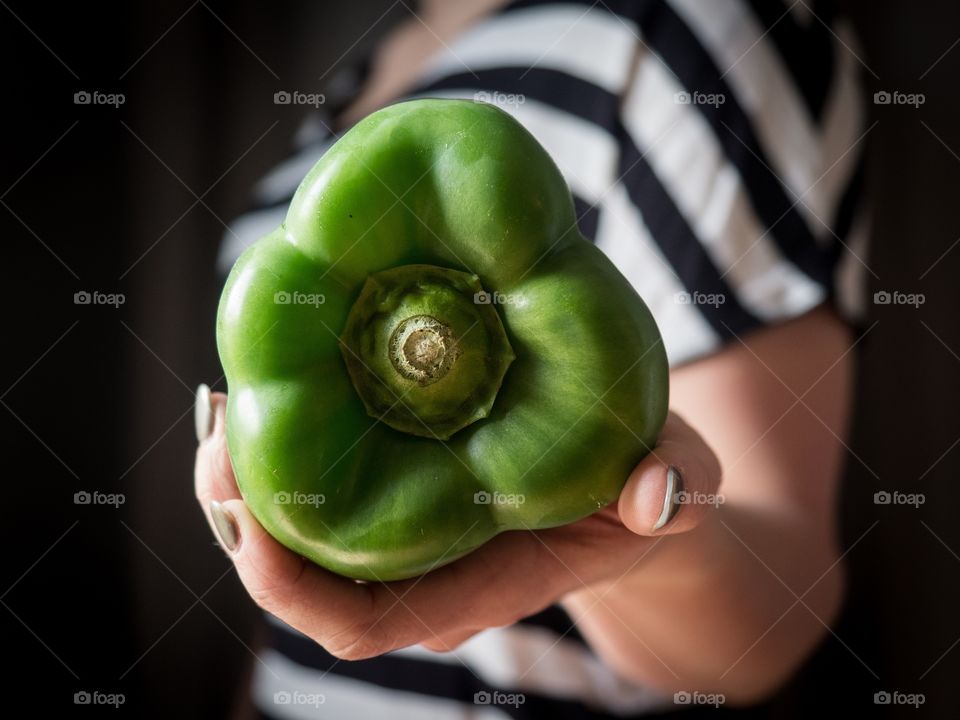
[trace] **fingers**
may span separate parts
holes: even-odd
[[[232,499],[220,504],[214,501],[212,509],[216,531],[221,543],[233,561],[239,577],[247,592],[258,606],[309,637],[339,659],[354,660],[369,658],[419,641],[426,633],[410,637],[400,644],[390,632],[390,623],[384,621],[387,614],[378,601],[375,589],[383,586],[358,583],[320,568],[279,543],[258,523],[242,500]]]
[[[324,570],[278,543],[254,518],[242,500],[233,499],[213,506],[214,524],[222,543],[236,566],[240,580],[257,605],[318,642],[335,657],[348,660],[366,659],[421,642],[437,650],[450,650],[482,628],[512,623],[519,617],[517,608],[527,608],[522,595],[533,596],[533,589],[517,582],[507,590],[494,587],[493,577],[498,571],[493,562],[456,569],[451,565],[420,578],[390,583],[359,583]],[[466,619],[471,629],[463,628]]]
[[[436,636],[409,612],[398,612],[394,608],[400,604],[383,586],[359,584],[318,567],[282,545],[266,532],[248,510],[238,489],[227,449],[225,430],[226,394],[212,393],[202,385],[197,394],[195,421],[199,443],[195,463],[195,493],[213,532],[236,566],[240,578],[250,596],[259,606],[315,640],[336,656],[348,659],[369,657]]]
[[[508,624],[517,620],[515,607],[526,607],[522,600],[495,589],[489,572],[481,573],[475,568],[454,573],[446,568],[420,578],[394,583],[359,583],[322,569],[275,541],[254,518],[242,500],[232,499],[222,503],[213,502],[211,515],[217,536],[234,563],[243,586],[256,604],[319,643],[334,656],[347,660],[358,660],[378,656],[396,649],[420,643],[438,651],[449,651],[483,628]],[[524,589],[513,587],[509,594],[523,593]],[[466,617],[471,629],[462,628]]]
[[[227,449],[225,430],[226,395],[201,386],[197,394],[195,421],[199,443],[195,463],[195,493],[211,528],[237,569],[238,574],[248,593],[259,606],[318,642],[334,655],[346,659],[359,659],[373,656],[426,639],[437,641],[441,632],[448,632],[459,624],[457,613],[433,618],[432,598],[417,595],[416,611],[401,599],[418,581],[395,583],[396,589],[380,584],[360,584],[329,572],[311,563],[279,543],[263,529],[247,508],[238,489]],[[431,617],[429,626],[419,617]]]
[[[351,654],[353,648],[376,623],[377,618],[371,610],[370,592],[367,587],[328,572],[310,563],[272,538],[249,512],[238,489],[227,449],[225,430],[226,394],[211,393],[204,385],[198,390],[195,418],[199,443],[195,464],[195,493],[214,533],[233,561],[247,591],[259,606],[311,637],[334,653]]]
[[[433,638],[421,643],[423,647],[434,652],[451,652],[475,635],[486,628],[480,628],[478,629],[469,629],[461,630],[450,633],[438,638]]]
[[[636,534],[649,536],[685,532],[697,526],[723,499],[718,493],[721,477],[721,468],[715,454],[697,432],[672,412],[664,428],[657,446],[632,472],[619,498],[618,509],[622,523]]]
[[[373,586],[378,606],[383,609],[379,626],[383,637],[398,647],[419,643],[434,651],[450,651],[483,629],[509,625],[542,609],[580,583],[575,573],[549,552],[532,531],[503,533],[456,562],[409,581]],[[571,557],[569,563],[579,565]]]
[[[243,501],[234,499],[213,507],[214,523],[248,593],[259,606],[315,640],[336,657],[347,660],[366,659],[418,643],[436,651],[450,651],[485,628],[509,625],[542,609],[574,587],[579,587],[597,557],[589,554],[561,561],[531,532],[503,533],[461,560],[417,578],[392,583],[358,583],[329,572],[305,560],[273,539],[251,514]]]
[[[225,429],[226,395],[198,392],[197,429],[201,440],[195,464],[195,492],[213,528],[233,562],[247,591],[258,605],[316,641],[337,657],[350,660],[367,658],[418,643],[437,651],[451,650],[483,628],[507,625],[537,611],[591,578],[598,558],[578,545],[564,553],[564,528],[552,531],[503,533],[461,560],[416,579],[391,583],[361,583],[333,574],[301,557],[272,538],[248,510],[239,493],[226,446]],[[614,517],[582,528],[598,541],[615,539],[622,548],[623,538],[685,531],[695,526],[710,507],[697,501],[717,491],[720,479],[719,462],[701,438],[678,417],[670,415],[656,450],[633,471],[616,506],[622,523],[635,535],[626,534]],[[580,536],[567,529],[573,540]]]
[[[212,501],[222,502],[227,500],[241,497],[235,478],[228,453],[225,432],[225,413],[227,396],[222,393],[210,393],[206,385],[201,385],[197,393],[195,412],[195,421],[199,443],[195,461],[195,494],[212,528],[212,519],[209,513],[209,508]]]
[[[418,643],[438,652],[451,651],[468,638],[486,628],[508,625],[543,608],[561,594],[553,589],[556,583],[549,578],[550,573],[535,547],[532,533],[504,533],[464,558],[417,578],[392,583],[372,583],[362,586],[369,594],[364,614],[358,616],[336,637],[321,642],[328,651],[340,658],[352,660],[369,658]],[[356,610],[361,604],[351,599],[348,608]]]
[[[234,526],[227,539],[218,531],[245,588],[257,605],[312,638],[338,657],[356,659],[365,642],[377,640],[380,634],[374,632],[378,624],[370,587],[336,575],[313,564],[282,545],[269,535],[251,514],[242,500],[232,499],[214,507],[214,514],[226,517],[216,523],[218,528],[226,524]],[[235,538],[235,542],[228,542],[231,533]]]

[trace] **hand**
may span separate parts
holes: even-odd
[[[256,521],[241,498],[228,455],[224,430],[226,394],[210,394],[203,386],[198,394],[197,434],[202,437],[195,464],[195,491],[205,515],[235,564],[242,583],[258,605],[316,641],[337,658],[364,659],[418,643],[438,652],[450,650],[485,628],[509,625],[550,605],[570,592],[632,572],[642,572],[643,558],[667,535],[686,532],[697,526],[712,508],[711,504],[676,502],[678,492],[716,494],[720,481],[720,466],[713,452],[693,429],[671,412],[656,448],[633,470],[617,502],[574,524],[545,530],[504,532],[463,558],[418,578],[388,583],[362,583],[338,576],[308,561],[275,541]]]

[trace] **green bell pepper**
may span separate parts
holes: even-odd
[[[604,254],[579,234],[569,189],[548,154],[517,121],[493,106],[468,101],[429,99],[398,103],[367,116],[330,148],[301,182],[282,226],[250,246],[237,261],[222,293],[217,322],[218,348],[228,383],[227,442],[238,484],[250,511],[276,540],[319,565],[350,578],[385,581],[412,577],[459,558],[505,530],[549,528],[580,519],[616,500],[632,468],[654,445],[667,413],[669,371],[658,329],[640,297]]]

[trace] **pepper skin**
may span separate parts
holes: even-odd
[[[276,540],[325,568],[354,579],[386,581],[413,577],[461,557],[503,531],[547,528],[576,521],[616,500],[631,470],[655,444],[669,405],[667,360],[656,324],[640,297],[604,254],[579,234],[570,193],[554,162],[532,136],[509,115],[490,105],[461,100],[424,99],[395,104],[366,117],[331,147],[302,181],[282,226],[247,248],[232,270],[222,295],[217,322],[218,348],[228,381],[227,442],[239,488],[251,512]]]

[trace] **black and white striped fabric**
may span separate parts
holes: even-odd
[[[863,314],[867,227],[860,203],[865,119],[854,39],[842,20],[821,3],[780,0],[520,0],[479,23],[433,59],[411,97],[461,97],[491,101],[516,117],[550,152],[572,188],[581,230],[613,260],[648,304],[660,328],[671,365],[689,362],[758,327],[796,317],[826,301],[855,323]],[[272,620],[272,642],[255,674],[254,700],[265,718],[554,718],[649,717],[678,710],[673,698],[620,680],[589,649],[561,610],[554,608],[514,626],[487,630],[448,656],[413,647],[359,663],[338,662],[310,640]],[[329,123],[319,115],[307,123],[296,154],[264,178],[255,189],[256,207],[233,223],[222,245],[220,264],[225,273],[245,246],[279,225],[299,181],[334,140]],[[523,693],[524,704],[482,703],[497,693]],[[296,702],[321,696],[324,703]]]

